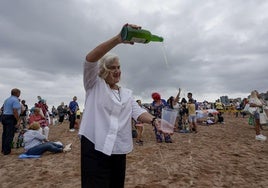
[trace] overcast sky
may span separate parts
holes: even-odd
[[[182,97],[186,97],[187,92],[192,92],[194,98],[200,101],[208,100],[213,102],[221,96],[227,95],[231,98],[242,97],[247,97],[252,89],[256,89],[261,92],[266,92],[268,88],[268,0],[170,0],[166,1],[154,0],[53,0],[0,0],[0,104],[10,95],[10,90],[16,87],[21,89],[21,99],[25,99],[30,108],[37,100],[38,95],[45,99],[50,107],[59,105],[62,101],[67,104],[71,101],[73,96],[77,96],[79,105],[83,108],[85,93],[82,80],[83,62],[87,53],[98,44],[117,34],[125,23],[131,23],[139,25],[164,38],[164,43],[156,43],[128,45],[121,44],[111,51],[119,55],[121,64],[122,74],[120,85],[132,89],[136,99],[141,99],[145,102],[151,102],[151,92],[159,92],[164,99],[177,94],[178,88],[182,88]]]

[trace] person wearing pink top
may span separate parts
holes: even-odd
[[[29,124],[32,124],[34,122],[38,122],[40,125],[40,132],[45,135],[46,139],[48,139],[49,130],[48,123],[46,119],[40,112],[40,108],[35,107],[34,109],[34,113],[29,116]]]

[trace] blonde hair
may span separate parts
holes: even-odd
[[[36,107],[34,108],[34,112],[36,112],[40,113],[40,108]]]
[[[40,128],[40,124],[37,122],[32,122],[34,123],[30,124],[28,129],[31,130],[39,130]]]
[[[250,98],[253,99],[254,99],[254,100],[257,105],[261,105],[262,104],[261,100],[260,100],[258,95],[259,95],[258,91],[254,90],[251,92]]]
[[[118,61],[119,61],[119,57],[116,54],[108,53],[102,57],[99,61],[99,77],[105,80],[106,79],[108,75],[111,70],[108,68],[113,62]]]

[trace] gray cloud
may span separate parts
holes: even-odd
[[[4,99],[8,97],[12,88],[17,87],[22,90],[22,98],[27,100],[29,105],[33,105],[36,100],[36,96],[40,95],[46,99],[49,105],[58,105],[62,101],[68,104],[74,95],[78,96],[78,101],[83,107],[84,97],[84,92],[82,80],[82,64],[87,52],[100,43],[118,33],[124,23],[134,23],[164,37],[164,44],[158,43],[127,45],[120,45],[112,50],[119,55],[122,68],[122,79],[120,84],[133,90],[135,96],[147,102],[151,101],[150,96],[153,91],[161,92],[163,98],[167,98],[171,95],[176,95],[179,87],[183,89],[183,97],[189,91],[193,92],[196,99],[213,101],[223,95],[228,95],[232,97],[246,97],[253,88],[266,93],[268,78],[267,73],[268,67],[267,61],[268,12],[267,14],[268,2],[259,0],[253,1],[190,1],[186,0],[162,2],[156,1],[105,1],[84,0],[76,1],[71,0],[61,1],[38,1],[34,0],[22,1],[16,0],[14,1],[1,1],[0,12],[0,73],[1,77],[0,90],[0,102],[3,103]]]

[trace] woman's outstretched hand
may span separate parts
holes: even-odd
[[[141,26],[140,26],[133,24],[127,24],[129,23],[126,24],[122,27],[129,26],[135,29],[141,29]],[[120,38],[122,43],[129,44],[133,45],[134,43],[135,42],[127,41],[123,41],[123,39],[121,37],[121,31],[118,35]]]

